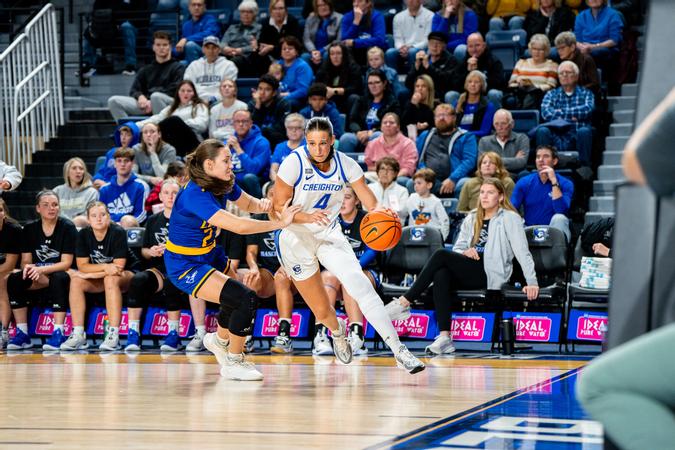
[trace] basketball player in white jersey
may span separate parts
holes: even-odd
[[[287,274],[292,277],[295,285],[319,322],[332,331],[335,356],[344,364],[352,361],[352,350],[346,338],[345,322],[337,318],[334,309],[331,305],[320,275],[319,262],[337,277],[350,295],[356,300],[366,319],[373,326],[393,352],[398,366],[412,374],[422,371],[426,367],[400,341],[381,299],[364,273],[337,220],[344,196],[345,183],[349,183],[367,210],[372,211],[378,208],[376,199],[366,184],[363,172],[356,161],[334,150],[333,126],[327,118],[316,117],[309,120],[305,128],[306,145],[297,148],[283,161],[278,171],[273,202],[275,211],[282,212],[285,202],[292,198],[292,205],[302,205],[301,211],[296,214],[292,224],[277,234],[277,255]]]

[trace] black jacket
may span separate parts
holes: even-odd
[[[414,84],[416,79],[419,75],[428,74],[434,82],[435,93],[435,97],[442,101],[446,92],[450,90],[463,90],[463,81],[458,87],[457,78],[458,62],[447,50],[443,50],[440,58],[435,62],[430,62],[429,67],[425,68],[421,63],[419,70],[413,64],[406,78],[405,85],[412,92],[414,89]]]
[[[130,95],[136,99],[143,95],[149,98],[152,93],[160,92],[173,97],[179,84],[183,79],[185,66],[173,59],[161,64],[155,60],[141,68],[138,72],[130,90]]]
[[[471,127],[468,131],[476,131],[481,129],[482,123],[487,110],[488,102],[487,98],[483,95],[480,99],[478,107],[474,115]],[[461,123],[463,116],[464,112],[457,112],[456,121],[457,125]]]
[[[315,81],[326,84],[327,87],[336,88],[340,87],[345,89],[344,95],[331,97],[330,101],[333,101],[338,109],[342,113],[349,113],[346,109],[347,100],[351,94],[362,95],[364,88],[363,79],[360,67],[355,63],[351,62],[345,70],[338,70],[331,64],[327,57],[316,75]]]
[[[366,120],[367,115],[373,101],[372,96],[368,95],[369,96],[361,96],[352,106],[347,119],[347,129],[346,131],[354,133],[367,129]],[[383,116],[389,112],[394,112],[400,116],[400,106],[396,98],[391,91],[387,91],[382,101],[382,106],[377,110],[377,115],[381,122]],[[379,124],[373,130],[379,130]]]
[[[403,113],[401,120],[401,131],[407,135],[407,125],[427,122],[429,125],[427,129],[430,129],[434,127],[434,113],[428,105],[421,103],[414,105],[412,103],[408,103]],[[423,130],[418,130],[419,135]]]
[[[268,106],[262,105],[260,109],[255,109],[255,103],[252,99],[247,106],[252,115],[252,119],[255,124],[258,125],[263,132],[267,132],[271,131],[275,133],[282,133],[284,136],[286,132],[284,122],[285,117],[289,114],[291,109],[289,103],[284,99],[276,96]]]
[[[279,42],[282,37],[291,36],[295,36],[300,41],[301,45],[303,41],[303,30],[298,21],[294,16],[288,15],[286,23],[282,27],[280,32],[273,26],[269,24],[269,19],[265,19],[260,22],[262,26],[260,34],[259,42],[262,43],[274,45],[276,47],[268,54],[276,60],[280,59],[280,50],[281,50]]]
[[[498,59],[493,56],[487,47],[478,60],[478,70],[484,73],[487,77],[488,89],[494,89],[503,90],[505,85],[505,78],[503,64]],[[467,61],[471,56],[467,53],[466,57],[459,65],[458,69],[455,71],[457,83],[459,83],[459,89],[452,89],[459,92],[463,92],[465,79],[469,72],[467,68]]]
[[[539,10],[529,12],[526,17],[523,27],[527,33],[528,41],[535,34],[545,34],[549,39],[552,47],[557,35],[564,31],[574,31],[575,20],[576,16],[569,8],[562,6],[556,9],[550,19],[550,25],[549,32],[546,34],[546,28],[549,23],[549,18],[542,15]]]

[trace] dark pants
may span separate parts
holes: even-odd
[[[449,295],[451,290],[466,289],[485,289],[487,285],[487,279],[482,262],[471,259],[461,254],[445,249],[438,249],[425,265],[413,284],[405,295],[408,300],[418,299],[433,281],[433,297],[438,325],[440,331],[450,331],[451,321],[451,299]]]

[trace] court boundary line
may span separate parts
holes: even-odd
[[[378,444],[364,448],[367,450],[374,450],[391,447],[409,442],[415,439],[444,427],[465,419],[469,418],[488,409],[514,399],[535,390],[558,382],[576,375],[584,368],[582,366],[543,381],[512,392],[459,413],[421,427]]]

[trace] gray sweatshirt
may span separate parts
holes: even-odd
[[[13,166],[7,164],[3,161],[0,161],[0,181],[8,181],[11,186],[9,190],[13,191],[19,186],[22,181],[22,176],[20,172]]]
[[[86,207],[88,203],[98,200],[99,196],[98,190],[90,184],[72,189],[67,183],[54,187],[53,191],[58,195],[60,204],[60,215],[69,219],[72,219],[77,216],[85,214]]]
[[[538,286],[533,259],[529,249],[524,229],[523,220],[517,213],[507,210],[499,209],[497,213],[490,221],[488,228],[488,236],[483,255],[484,259],[484,267],[487,278],[487,288],[491,290],[500,290],[503,284],[509,281],[513,271],[512,261],[515,255],[521,267],[528,286]],[[476,211],[471,211],[462,222],[460,233],[452,250],[460,254],[470,248],[473,235],[473,228],[476,217]]]
[[[162,178],[165,175],[168,165],[172,162],[176,161],[176,149],[165,142],[158,152],[147,154],[142,151],[142,144],[138,143],[133,148],[135,154],[134,161],[134,170],[138,177],[150,184],[150,177],[158,177]]]

